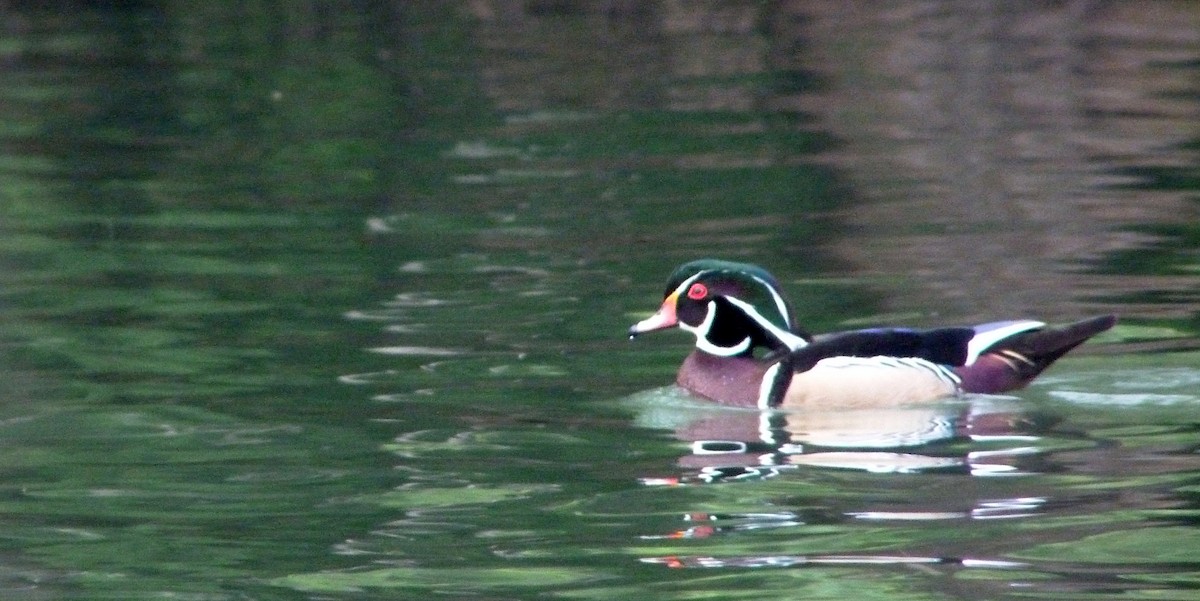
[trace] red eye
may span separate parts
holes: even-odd
[[[707,297],[708,293],[707,287],[703,284],[699,282],[692,284],[687,293],[688,297],[694,300],[701,300]]]

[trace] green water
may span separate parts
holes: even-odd
[[[1079,8],[996,2],[930,12],[917,3],[842,11],[817,3],[566,3],[168,3],[54,10],[6,6],[0,58],[0,454],[0,597],[7,599],[1073,599],[1194,599],[1200,576],[1200,420],[1197,125],[1200,12],[1187,2],[1095,2]],[[771,416],[707,406],[668,386],[691,341],[679,332],[626,341],[627,326],[654,309],[674,265],[704,255],[759,262],[780,278],[804,325],[815,331],[889,323],[923,326],[1031,316],[1057,321],[1116,311],[1124,321],[1012,398],[971,398],[903,411]]]

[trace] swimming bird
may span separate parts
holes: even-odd
[[[630,337],[675,327],[695,335],[695,347],[679,369],[676,383],[694,394],[723,404],[767,408],[862,408],[922,402],[968,393],[997,394],[1023,387],[1070,350],[1116,323],[1116,315],[1102,315],[1059,326],[1028,319],[994,322],[974,326],[926,329],[890,328],[864,329],[813,336],[799,328],[774,276],[756,265],[703,258],[678,267],[668,280],[661,305],[655,314],[629,328]]]

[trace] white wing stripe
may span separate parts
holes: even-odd
[[[1001,340],[1022,332],[1046,326],[1043,322],[1028,320],[1030,321],[1020,321],[978,334],[968,342],[968,351],[965,365],[972,365],[982,352]]]

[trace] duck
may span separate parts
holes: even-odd
[[[676,328],[695,335],[695,346],[679,368],[675,383],[692,394],[725,405],[765,409],[788,408],[857,409],[920,403],[971,394],[1001,394],[1022,388],[1062,356],[1090,338],[1115,326],[1117,315],[1107,314],[1055,326],[1031,319],[1000,321],[971,326],[923,329],[884,327],[812,335],[795,324],[794,314],[775,277],[758,265],[714,259],[699,259],[679,266],[669,277],[658,311],[629,328],[630,339],[652,332]]]

